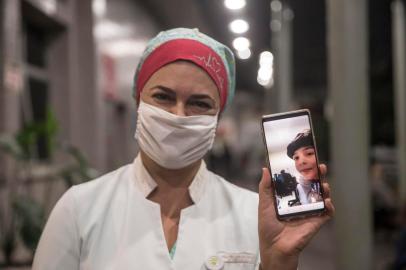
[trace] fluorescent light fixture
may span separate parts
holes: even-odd
[[[235,19],[237,20],[232,21],[229,25],[230,30],[235,33],[237,34],[241,34],[246,32],[249,28],[249,24],[244,20],[240,19]]]
[[[273,69],[271,68],[267,68],[261,67],[260,69],[259,67],[258,74],[258,78],[263,81],[269,81],[272,77]]]
[[[261,78],[258,74],[257,80],[258,84],[259,84],[263,86],[267,86],[268,85],[268,81],[261,79]]]
[[[105,52],[114,57],[136,56],[141,56],[147,43],[147,40],[129,39],[122,39],[120,40],[116,40],[103,44],[101,49]]]
[[[273,65],[273,60],[274,58],[272,53],[268,51],[265,51],[260,54],[260,58],[259,61],[260,67],[272,67]]]
[[[284,9],[284,10],[282,14],[284,19],[288,21],[291,20],[295,19],[294,18],[294,13],[292,9],[288,8]]]
[[[42,5],[46,12],[46,13],[51,14],[55,13],[57,9],[57,1],[55,0],[42,0],[44,1],[39,1],[41,5]]]
[[[277,0],[273,0],[271,3],[271,10],[274,12],[280,12],[282,9],[282,5],[281,1]]]
[[[92,8],[93,12],[97,17],[101,17],[105,15],[106,11],[106,0],[93,0],[92,3]]]
[[[272,53],[268,51],[265,51],[260,54],[259,63],[260,66],[258,72],[257,78],[257,82],[261,85],[267,88],[270,88],[273,84],[274,80],[273,79],[273,65],[274,57]]]
[[[108,39],[122,38],[132,34],[132,30],[130,26],[126,25],[122,25],[112,21],[108,20],[100,20],[102,21],[98,22],[94,28],[94,34],[96,38],[105,40]]]
[[[244,0],[225,0],[224,3],[225,6],[229,9],[233,10],[237,10],[242,8],[246,5],[246,1]]]
[[[239,59],[245,60],[251,57],[251,51],[248,47],[247,49],[239,51],[237,51],[237,55]]]
[[[267,87],[271,87],[273,84],[273,69],[260,68],[258,71],[257,82],[261,85]]]
[[[232,43],[234,48],[238,51],[242,51],[248,49],[250,46],[250,42],[247,38],[243,37],[238,37],[234,39],[233,43]]]

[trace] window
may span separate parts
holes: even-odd
[[[48,118],[49,100],[49,79],[47,69],[47,53],[48,37],[45,30],[29,21],[23,21],[23,39],[25,82],[25,89],[23,95],[21,107],[22,109],[22,127],[31,126],[37,135],[34,147],[30,151],[31,155],[41,160],[47,160],[50,156],[49,140],[51,135],[46,127],[46,122]]]

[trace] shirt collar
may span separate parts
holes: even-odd
[[[303,176],[300,175],[298,179],[299,183],[303,186],[309,188],[311,187],[311,181],[305,180]]]
[[[133,163],[134,173],[134,180],[136,187],[142,194],[145,198],[150,195],[153,190],[157,187],[157,183],[151,176],[143,165],[140,154],[138,154]],[[188,189],[191,199],[196,205],[202,197],[206,188],[208,181],[208,172],[206,165],[203,160],[199,169]]]

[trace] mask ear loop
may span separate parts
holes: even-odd
[[[211,136],[210,138],[211,142],[209,149],[212,149],[217,132],[218,126],[219,126],[218,123],[219,125],[220,116],[221,112],[219,112],[215,115],[216,119],[216,123],[214,131]]]

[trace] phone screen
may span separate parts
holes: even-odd
[[[275,200],[275,204],[277,215],[281,218],[323,211],[325,207],[323,197],[318,165],[318,160],[316,147],[313,134],[310,113],[307,109],[294,112],[264,116],[262,122],[264,135],[264,139],[267,149],[269,165],[274,188]]]

